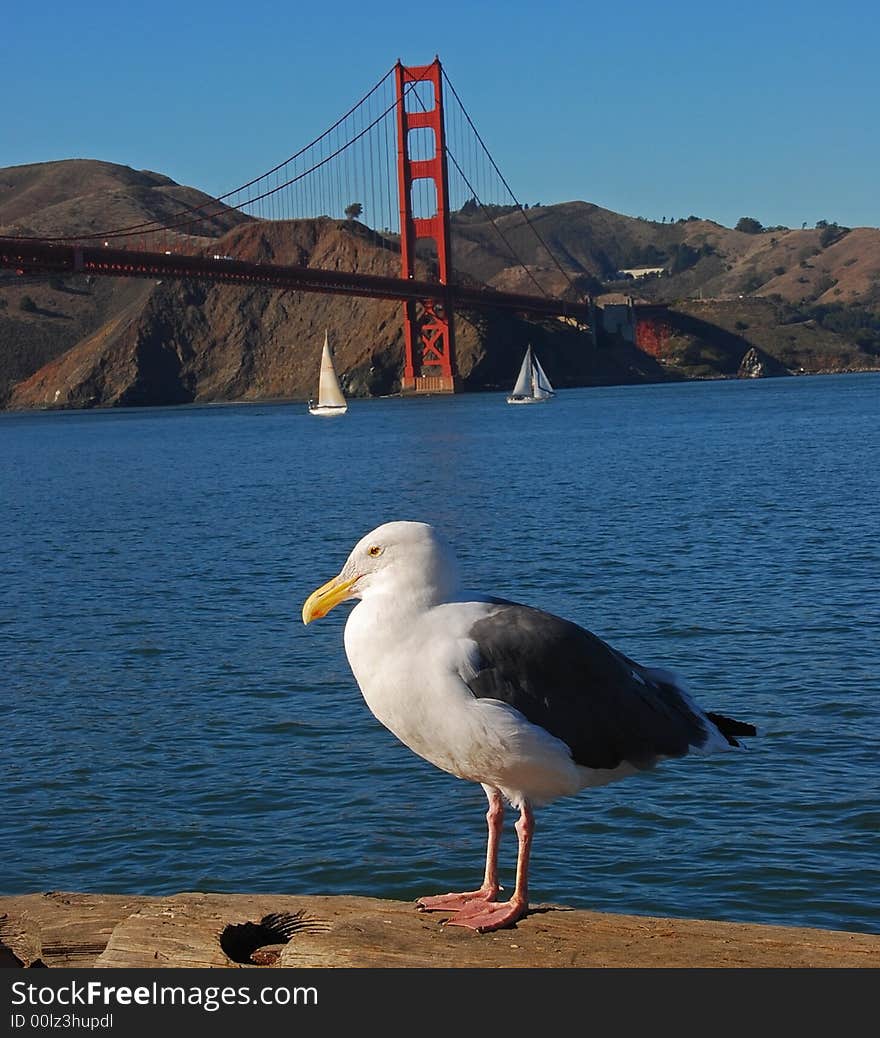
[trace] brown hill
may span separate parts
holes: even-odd
[[[812,319],[799,319],[785,304],[759,297],[737,297],[732,299],[688,300],[676,303],[664,317],[671,335],[657,356],[659,361],[668,371],[690,378],[732,377],[749,374],[743,368],[747,358],[754,354],[760,362],[759,374],[772,375],[795,373],[831,373],[880,369],[877,357]]]
[[[361,300],[245,287],[140,281],[115,310],[104,309],[105,320],[79,343],[55,356],[12,388],[10,407],[77,407],[277,398],[304,398],[314,393],[324,328],[328,329],[348,395],[382,394],[393,391],[401,369],[403,348],[400,304],[378,300]],[[531,325],[507,314],[460,314],[457,324],[457,363],[464,385],[512,385],[527,340],[545,352],[547,372],[561,386],[596,380],[617,382],[663,377],[657,361],[632,348],[605,354],[593,350],[585,333],[557,320]],[[218,241],[217,248],[246,260],[356,270],[372,274],[392,274],[400,262],[393,245],[358,223],[321,220],[254,222],[235,229]]]
[[[468,206],[453,217],[455,269],[509,291],[536,292],[536,282],[553,295],[618,292],[672,307],[665,323],[672,336],[657,356],[667,375],[688,378],[735,377],[747,352],[755,349],[768,358],[763,371],[823,372],[880,369],[880,230],[872,228],[847,229],[829,226],[797,230],[775,228],[752,234],[693,217],[676,222],[660,223],[627,217],[580,201],[554,206],[488,211]],[[636,267],[662,267],[663,275],[623,279],[619,272]],[[523,258],[525,265],[513,264],[513,254]]]
[[[0,170],[0,235],[87,235],[102,229],[124,227],[151,221],[166,222],[182,211],[212,202],[206,194],[177,184],[160,174],[93,160],[69,160],[12,167]],[[8,398],[12,387],[107,325],[117,323],[125,314],[132,315],[149,295],[147,283],[124,279],[96,279],[20,278],[0,270],[0,407]],[[216,218],[199,222],[200,239],[207,243],[234,227],[250,221],[250,217],[213,205]],[[192,237],[171,232],[170,241]]]
[[[609,284],[654,300],[709,295],[692,314],[684,303],[670,316],[671,337],[664,351],[651,355],[620,339],[598,350],[583,332],[561,321],[528,322],[502,312],[458,313],[456,325],[458,367],[464,388],[510,387],[527,341],[535,345],[552,380],[559,386],[690,377],[733,377],[750,348],[779,361],[779,371],[878,367],[870,317],[863,350],[846,333],[844,321],[833,331],[783,307],[785,299],[801,305],[827,300],[872,302],[880,284],[880,232],[869,228],[745,233],[697,219],[665,224],[626,217],[587,203],[573,202],[527,211],[495,210],[489,215],[471,205],[452,217],[456,274],[510,290],[582,297],[596,292],[627,267],[661,265],[671,272],[663,277]],[[328,327],[349,395],[395,392],[403,357],[400,304],[230,286],[95,278],[17,277],[0,272],[0,406],[26,407],[149,404],[313,395],[323,329]],[[206,204],[208,196],[154,173],[86,159],[0,169],[0,234],[75,235],[152,220],[167,221],[182,209]],[[263,221],[223,209],[215,220],[201,222],[185,244],[253,260],[394,275],[399,268],[398,243],[350,220]],[[730,316],[739,297],[771,299],[746,315]],[[510,248],[525,264],[514,263]]]
[[[624,216],[584,202],[571,202],[553,206],[537,206],[526,211],[465,209],[453,218],[455,268],[485,282],[514,290],[535,292],[533,277],[551,290],[566,282],[553,257],[574,277],[591,277],[604,282],[618,282],[617,271],[641,267],[665,267],[665,276],[628,283],[641,295],[668,301],[688,296],[778,295],[788,302],[855,302],[880,307],[880,229],[770,229],[756,235],[726,228],[714,222],[695,218],[665,224]],[[525,269],[514,260],[515,255],[525,262]]]
[[[32,235],[50,237],[60,235],[86,235],[104,230],[122,228],[153,220],[161,224],[171,221],[184,210],[212,203],[209,212],[219,214],[198,222],[199,237],[217,238],[231,228],[252,219],[235,210],[220,206],[204,193],[175,183],[170,178],[148,171],[136,171],[127,167],[101,161],[76,159],[12,167],[0,170],[0,235]],[[178,237],[186,237],[182,229]]]

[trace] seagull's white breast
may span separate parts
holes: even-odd
[[[467,635],[474,622],[487,613],[485,602],[458,602],[405,612],[383,597],[358,603],[345,626],[345,647],[349,662],[367,704],[376,718],[408,747],[434,765],[461,778],[498,787],[515,804],[525,798],[536,804],[577,792],[588,783],[563,742],[530,722],[517,710],[495,700],[475,698],[462,676],[471,674],[477,648]]]

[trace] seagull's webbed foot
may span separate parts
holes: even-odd
[[[488,901],[471,901],[447,921],[446,925],[467,927],[481,933],[494,931],[511,925],[527,914],[529,904],[524,900],[515,896],[506,902]]]
[[[528,910],[528,868],[534,824],[532,809],[525,800],[520,809],[520,817],[516,826],[519,841],[516,884],[512,895],[507,902],[497,902],[495,898],[499,889],[497,882],[493,884],[494,892],[491,896],[469,901],[448,920],[446,925],[463,926],[481,933],[494,931],[511,925],[526,915]],[[485,881],[482,889],[492,889]],[[494,870],[486,875],[494,877]]]
[[[481,905],[485,902],[491,902],[499,893],[501,887],[484,885],[476,891],[453,893],[421,897],[416,901],[419,912],[442,911],[456,912],[474,904]]]

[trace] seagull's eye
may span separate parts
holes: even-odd
[[[383,551],[382,547],[378,545],[372,545],[368,550],[368,554],[373,557],[377,557],[381,555]]]

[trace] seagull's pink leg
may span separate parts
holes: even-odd
[[[525,801],[521,807],[520,817],[515,825],[519,843],[515,887],[512,897],[506,902],[497,902],[493,900],[472,901],[463,907],[448,921],[448,925],[464,926],[482,932],[492,931],[511,925],[526,914],[528,909],[528,871],[531,846],[534,829],[534,816],[529,804]]]
[[[482,886],[476,891],[429,896],[419,898],[417,903],[420,911],[455,911],[473,902],[492,901],[498,894],[500,890],[497,867],[499,845],[503,827],[504,809],[503,800],[499,791],[492,786],[483,786],[489,801],[489,807],[486,816],[488,827],[486,866]]]

